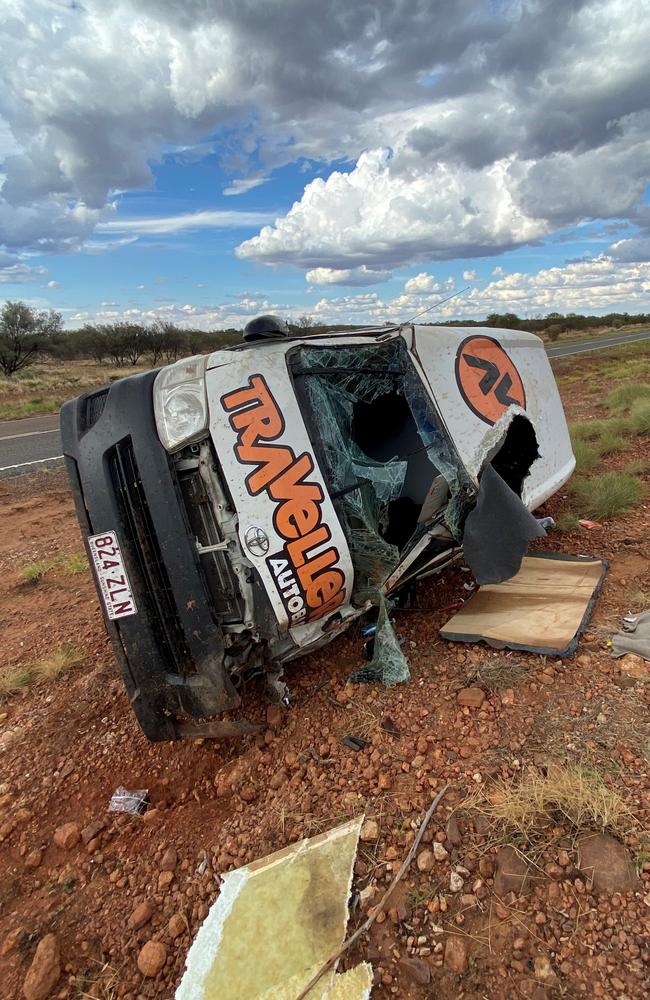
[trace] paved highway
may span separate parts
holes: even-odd
[[[13,476],[49,468],[62,464],[62,451],[59,430],[59,418],[57,413],[10,421],[0,421],[0,479],[9,478]]]
[[[62,464],[61,443],[58,427],[58,414],[31,417],[21,420],[0,422],[0,479],[7,478],[57,466]],[[618,345],[650,339],[650,330],[563,345],[559,344],[547,346],[547,352],[550,358],[566,357]]]
[[[650,339],[650,329],[629,334],[595,339],[588,341],[577,342],[564,345],[554,344],[547,346],[547,353],[550,358],[556,358],[591,352],[609,347]]]

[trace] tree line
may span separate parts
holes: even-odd
[[[0,373],[11,376],[32,364],[38,357],[56,360],[92,360],[122,368],[145,361],[152,366],[172,362],[181,357],[209,352],[241,341],[241,331],[234,328],[210,331],[180,327],[169,321],[157,320],[149,324],[123,320],[103,324],[89,323],[75,329],[64,329],[61,314],[53,311],[40,311],[21,301],[6,301],[0,312]],[[554,342],[562,333],[601,327],[620,328],[627,325],[650,324],[650,314],[611,313],[601,316],[554,312],[530,318],[521,318],[510,312],[505,314],[492,313],[484,320],[437,321],[427,325],[485,327],[519,329],[539,334],[543,333]],[[309,315],[303,315],[289,328],[302,334],[359,329],[350,325],[319,325]]]
[[[204,353],[239,342],[242,333],[234,328],[210,331],[182,328],[171,322],[158,320],[148,324],[123,320],[100,324],[90,323],[76,329],[64,329],[61,314],[53,311],[40,311],[22,302],[9,302],[0,309],[0,372],[8,377],[27,367],[39,358],[58,360],[93,360],[99,363],[109,363],[117,367],[133,366],[145,360],[153,366],[175,361],[180,357]]]

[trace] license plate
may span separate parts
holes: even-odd
[[[137,610],[125,568],[116,534],[113,530],[88,537],[88,542],[106,613],[110,619],[115,620],[136,614]]]

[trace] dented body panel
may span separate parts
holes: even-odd
[[[415,578],[439,571],[462,553],[463,526],[480,493],[483,471],[489,464],[531,511],[567,481],[575,465],[558,391],[541,340],[520,331],[408,326],[397,328],[260,341],[182,361],[145,377],[128,378],[66,404],[61,412],[63,445],[82,530],[87,538],[115,538],[133,599],[127,614],[116,621],[103,604],[106,621],[138,720],[152,740],[195,734],[237,734],[237,720],[197,723],[240,705],[242,684],[255,675],[262,676],[274,697],[285,697],[281,665],[333,640],[353,620]]]
[[[528,332],[492,329],[480,331],[475,328],[415,327],[411,335],[411,348],[420,360],[437,405],[443,415],[470,475],[476,479],[489,454],[497,449],[513,417],[518,413],[525,415],[532,424],[537,438],[541,460],[534,463],[524,485],[522,499],[530,510],[537,508],[567,481],[575,466],[563,408],[550,364],[542,340]],[[461,384],[460,358],[464,355],[476,356],[486,364],[480,368],[475,368],[477,388],[473,396],[497,402],[497,412],[485,410],[488,417],[479,415],[471,406]],[[504,353],[519,374],[525,395],[521,400],[510,385],[501,398],[512,398],[512,402],[498,403],[499,386],[505,370],[498,357]],[[499,349],[491,356],[484,350],[473,352],[473,342],[492,339]],[[480,387],[480,379],[492,376],[492,385],[484,396]],[[498,374],[489,371],[490,360],[499,370]]]

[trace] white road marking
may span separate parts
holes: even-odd
[[[13,435],[6,436],[0,437],[0,442],[12,440],[28,436],[37,436],[45,434],[58,433],[60,428],[55,428],[49,430],[30,432],[25,432]]]
[[[51,457],[19,464],[12,465],[5,467],[0,467],[0,472],[8,471],[16,469],[19,469],[38,464],[42,464],[46,462],[56,461],[62,459],[64,455],[59,455]]]
[[[611,342],[597,345],[597,346],[585,344],[573,351],[568,352],[564,352],[560,354],[550,354],[552,348],[547,350],[549,358],[555,358],[559,359],[576,355],[582,353],[590,353],[597,350],[610,348],[620,346],[626,346],[626,344],[638,343],[650,338],[646,336],[644,337],[638,337],[632,340]]]

